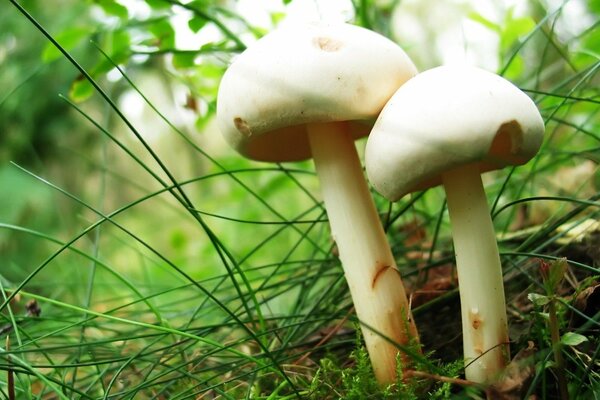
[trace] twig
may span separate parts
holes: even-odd
[[[14,375],[12,368],[10,366],[11,364],[10,357],[7,356],[7,362],[8,366],[7,373],[7,380],[8,396],[9,400],[15,400]],[[5,351],[8,352],[10,351],[10,337],[6,335],[6,340]]]
[[[413,377],[422,378],[433,380],[446,383],[449,383],[462,386],[475,387],[482,387],[481,385],[475,382],[469,380],[457,378],[452,378],[440,375],[425,372],[416,370],[406,370],[402,373],[405,378],[409,378]]]
[[[311,355],[315,349],[319,348],[323,344],[327,342],[334,334],[338,332],[341,327],[348,319],[350,314],[348,314],[333,328],[314,346],[313,350],[306,353],[292,364],[299,365]]]

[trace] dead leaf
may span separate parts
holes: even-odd
[[[600,283],[596,283],[580,292],[575,298],[573,302],[574,307],[583,314],[591,318],[599,312],[600,312]],[[572,313],[570,325],[574,329],[586,321],[584,318],[576,313]]]
[[[40,309],[38,302],[34,299],[32,299],[27,302],[25,307],[27,312],[27,316],[39,317],[41,314],[41,307]]]
[[[453,289],[457,286],[457,279],[452,265],[443,265],[438,267],[429,269],[426,273],[423,271],[418,272],[425,281],[422,285],[411,293],[411,302],[412,308],[422,305],[444,294]]]
[[[536,351],[534,343],[529,341],[527,347],[519,351],[508,365],[500,379],[495,383],[489,386],[486,392],[487,398],[491,400],[519,400],[523,398],[524,392],[528,387],[530,382],[534,375],[535,371],[534,355]]]
[[[184,105],[184,107],[188,109],[193,111],[198,112],[198,104],[196,99],[191,92],[186,95],[186,101]]]
[[[417,246],[421,247],[425,244],[426,234],[425,225],[419,221],[415,217],[413,220],[399,227],[399,231],[405,235],[404,243],[406,247]]]

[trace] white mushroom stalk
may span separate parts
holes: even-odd
[[[394,91],[416,73],[416,68],[400,47],[376,33],[348,24],[313,23],[282,28],[265,36],[239,56],[224,75],[218,94],[217,115],[222,133],[231,145],[243,155],[256,160],[277,162],[302,160],[313,157],[333,235],[337,244],[344,271],[376,377],[383,385],[396,381],[398,346],[408,346],[418,341],[403,285],[367,186],[354,145],[354,139],[367,135],[374,120]]]
[[[482,383],[493,381],[506,366],[509,360],[509,341],[502,270],[495,234],[486,197],[479,170],[476,166],[469,165],[441,174],[446,194],[452,230],[460,292],[463,342],[467,379]]]
[[[420,74],[410,80],[395,93],[380,115],[369,138],[366,150],[366,164],[368,176],[377,190],[390,200],[396,200],[408,193],[443,183],[446,191],[455,249],[461,305],[466,379],[481,383],[489,383],[497,378],[509,361],[509,342],[502,270],[493,226],[480,174],[509,165],[523,164],[536,154],[543,139],[544,125],[539,112],[530,98],[505,79],[480,69],[468,67],[438,67]]]
[[[398,351],[394,343],[406,346],[417,343],[417,333],[412,317],[402,281],[365,180],[353,140],[344,125],[340,123],[311,124],[308,128],[310,142],[333,237],[337,245],[358,318],[363,325],[363,335],[376,375],[381,382],[390,383],[395,380],[397,371],[396,358]],[[409,363],[408,357],[403,356],[404,365]]]

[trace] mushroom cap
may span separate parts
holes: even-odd
[[[265,161],[293,161],[311,158],[311,152],[306,128],[307,124],[340,121],[352,121],[348,124],[355,138],[366,136],[378,114],[397,88],[417,72],[413,63],[398,45],[377,33],[352,25],[317,22],[280,28],[264,36],[235,59],[222,78],[217,99],[217,116],[221,132],[232,147],[248,158]]]
[[[475,164],[482,173],[509,165],[524,164],[536,154],[543,140],[544,123],[533,101],[513,84],[497,75],[475,67],[443,66],[420,73],[400,87],[384,108],[374,126],[366,146],[365,159],[367,174],[374,187],[385,197],[394,201],[413,191],[424,189],[441,184],[441,174],[459,166]]]

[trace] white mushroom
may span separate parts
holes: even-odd
[[[228,142],[240,153],[251,159],[276,162],[301,160],[313,157],[320,182],[325,205],[356,311],[377,379],[383,383],[395,382],[398,348],[390,341],[405,345],[418,340],[403,285],[367,186],[353,140],[367,135],[377,115],[397,88],[416,73],[416,68],[399,46],[372,31],[346,24],[313,23],[280,29],[265,36],[239,56],[225,73],[219,90],[217,114],[221,130]]]
[[[542,142],[544,130],[543,121],[533,101],[510,82],[496,75],[477,68],[444,66],[423,72],[410,80],[399,89],[384,108],[371,133],[366,148],[366,167],[369,179],[377,190],[390,200],[395,201],[410,192],[427,188],[443,183],[446,192],[455,248],[461,304],[464,352],[467,378],[477,382],[491,382],[507,363],[509,355],[509,342],[501,265],[491,217],[480,175],[481,173],[506,166],[523,164],[536,154]]]

